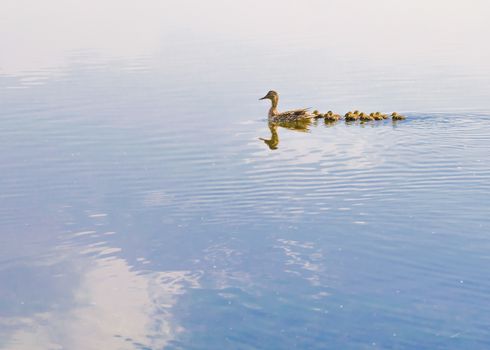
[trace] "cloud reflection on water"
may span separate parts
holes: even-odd
[[[162,348],[184,329],[173,322],[172,308],[179,296],[185,293],[187,288],[195,288],[199,286],[199,273],[182,270],[157,272],[147,271],[136,271],[123,259],[113,256],[78,262],[86,267],[79,277],[79,284],[71,291],[73,300],[67,305],[59,305],[56,300],[48,309],[29,315],[0,317],[0,325],[4,328],[13,330],[6,343],[10,350],[45,349],[72,349],[76,350],[105,349],[133,349],[137,346],[146,346],[152,348]],[[110,247],[100,245],[99,250],[106,253]]]

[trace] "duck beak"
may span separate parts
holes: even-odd
[[[263,100],[268,98],[267,95],[263,97],[258,100]]]

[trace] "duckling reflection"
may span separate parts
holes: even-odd
[[[285,122],[268,122],[268,126],[270,130],[271,134],[270,139],[258,138],[263,141],[272,150],[277,150],[279,143],[279,137],[277,129],[280,127],[294,131],[301,132],[308,132],[311,124],[311,120],[307,119],[308,120],[300,120]]]

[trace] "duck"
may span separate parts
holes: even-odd
[[[402,120],[406,119],[406,117],[398,114],[397,112],[394,112],[391,114],[392,120]]]
[[[268,113],[268,117],[270,122],[291,122],[305,120],[310,120],[316,116],[309,113],[307,108],[305,109],[299,109],[290,111],[280,112],[277,109],[279,98],[278,92],[271,90],[263,97],[258,100],[270,99],[272,104]]]

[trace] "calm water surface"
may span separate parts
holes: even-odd
[[[374,1],[369,7],[360,2],[244,4],[231,5],[220,1],[167,5],[156,2],[121,6],[108,0],[93,6],[49,0],[47,7],[8,2],[15,16],[3,20],[0,37],[7,49],[0,62],[0,349],[486,349],[490,348],[490,99],[490,49],[481,45],[490,34],[487,3],[475,1],[473,8],[436,1],[410,3]],[[312,107],[342,113],[354,109],[404,112],[409,118],[400,122],[313,124],[306,131],[267,127],[267,102],[257,100],[271,89],[280,91],[280,108]],[[446,25],[455,19],[463,24],[456,29]],[[86,28],[82,19],[93,19],[93,27]],[[282,24],[307,18],[294,26]],[[348,20],[361,27],[341,25]],[[95,11],[99,6],[116,11]]]

